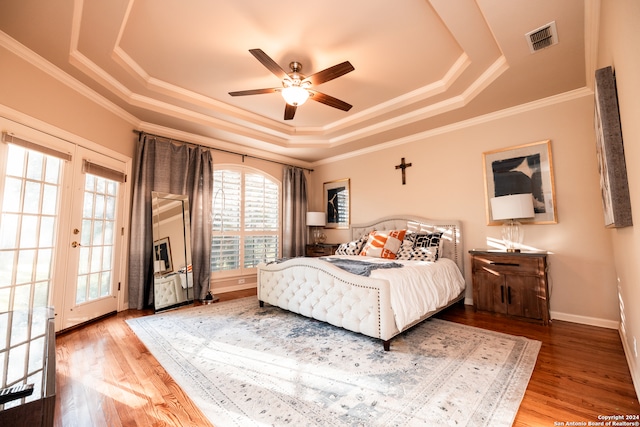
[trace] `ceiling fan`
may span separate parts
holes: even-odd
[[[294,61],[289,64],[291,72],[287,73],[272,59],[260,49],[250,49],[249,52],[269,70],[276,76],[282,80],[282,87],[228,92],[232,96],[241,96],[280,92],[286,103],[284,115],[284,120],[290,120],[294,118],[297,107],[303,104],[308,98],[329,106],[345,111],[350,111],[352,105],[326,94],[316,91],[310,87],[321,84],[339,77],[353,71],[354,67],[347,61],[333,66],[306,77],[300,73],[302,66],[299,62]]]

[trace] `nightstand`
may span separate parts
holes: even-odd
[[[549,307],[549,295],[547,273],[547,252],[527,252],[513,253],[485,250],[471,250],[472,264],[473,299],[475,309],[525,318],[541,320],[544,325],[548,325],[550,320]]]
[[[339,245],[337,244],[306,244],[306,257],[316,257],[329,256],[334,254],[337,249]]]

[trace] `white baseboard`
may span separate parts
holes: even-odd
[[[551,311],[550,314],[550,318],[553,320],[559,320],[588,325],[606,328],[620,330],[620,322],[611,320],[576,315],[559,312]],[[473,305],[473,298],[467,297],[465,299],[465,305]]]
[[[636,359],[634,356],[634,350],[629,347],[627,338],[622,327],[618,329],[620,336],[623,348],[634,386],[636,393],[636,397],[640,396],[640,378],[637,378],[636,373],[638,372],[636,363]]]
[[[243,283],[245,284],[240,284],[223,287],[217,288],[211,288],[210,291],[215,295],[221,293],[223,293],[244,290],[258,287],[256,283]]]
[[[601,327],[609,329],[614,329],[619,330],[620,326],[620,322],[618,321],[604,319],[570,314],[559,312],[551,311],[550,315],[552,320],[559,320],[582,324],[593,326]]]

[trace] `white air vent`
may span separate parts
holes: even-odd
[[[525,35],[528,44],[532,53],[548,47],[558,43],[557,31],[555,21],[546,25],[534,30],[530,32]]]

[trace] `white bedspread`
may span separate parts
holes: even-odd
[[[372,271],[370,277],[388,280],[391,288],[391,304],[398,330],[402,331],[425,314],[444,306],[450,301],[461,293],[465,288],[465,281],[455,262],[446,258],[441,258],[436,262],[392,260],[362,256],[344,256],[336,255],[333,257],[348,258],[377,263],[396,262],[405,266],[401,268],[377,269]]]

